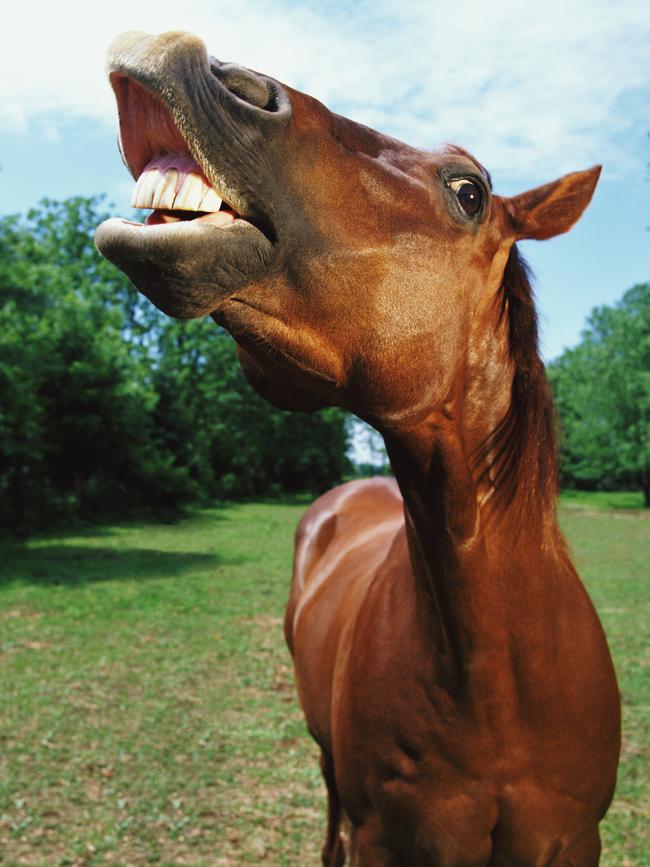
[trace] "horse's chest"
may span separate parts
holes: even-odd
[[[553,856],[594,820],[582,803],[549,787],[543,765],[532,763],[521,725],[503,726],[503,718],[494,719],[486,705],[461,704],[425,678],[432,672],[416,663],[397,681],[390,668],[370,670],[365,682],[339,704],[334,737],[336,775],[342,802],[362,840],[388,854],[376,863],[399,867],[481,867],[491,864],[516,864],[527,867],[553,863]],[[390,688],[380,688],[389,678]]]
[[[422,756],[414,746],[415,730],[410,728],[411,743],[404,733],[395,738],[386,737],[376,742],[369,761],[355,761],[353,756],[347,766],[337,765],[342,801],[360,835],[384,847],[390,855],[384,863],[412,867],[427,865],[486,865],[489,858],[492,831],[498,819],[498,800],[494,784],[485,776],[475,779],[465,760],[455,761],[454,750],[442,741],[437,744],[437,749]]]
[[[429,815],[446,816],[449,823],[455,814],[457,823],[473,816],[476,808],[481,815],[491,814],[487,803],[493,796],[494,784],[475,781],[494,780],[500,749],[500,733],[486,722],[484,714],[461,704],[440,685],[432,655],[420,655],[417,644],[405,642],[400,649],[394,649],[389,658],[383,659],[380,648],[375,648],[372,665],[365,652],[356,659],[352,656],[349,670],[358,675],[341,685],[335,698],[334,719],[334,757],[344,799],[357,803],[373,802],[373,808],[399,819],[400,824],[413,827],[427,824]]]

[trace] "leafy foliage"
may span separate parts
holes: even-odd
[[[579,346],[566,352],[549,366],[549,375],[555,394],[563,431],[561,467],[564,482],[577,488],[610,490],[623,487],[640,487],[644,493],[646,505],[650,505],[650,284],[640,284],[627,291],[619,303],[613,307],[604,306],[593,309]]]
[[[137,293],[124,276],[98,254],[93,244],[94,227],[108,215],[100,213],[100,199],[73,198],[62,202],[45,201],[25,217],[11,216],[0,221],[0,523],[22,530],[57,519],[149,507],[172,507],[187,501],[304,489],[321,490],[339,481],[346,468],[346,417],[337,409],[309,417],[274,410],[253,392],[241,375],[232,340],[210,320],[181,323],[167,319]]]

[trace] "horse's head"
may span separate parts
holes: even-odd
[[[155,208],[144,225],[113,218],[97,229],[97,246],[162,310],[181,319],[210,314],[236,338],[244,371],[255,387],[274,404],[303,410],[338,403],[379,424],[414,417],[443,404],[462,365],[472,323],[499,290],[511,247],[518,238],[546,238],[570,229],[589,201],[600,171],[595,167],[509,199],[493,195],[489,175],[475,159],[459,147],[423,152],[334,114],[312,98],[253,71],[211,58],[199,38],[172,32],[158,37],[130,33],[117,39],[110,52],[109,69],[119,108],[122,153],[137,183],[134,205]]]

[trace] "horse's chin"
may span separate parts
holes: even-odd
[[[185,319],[208,315],[235,291],[265,273],[271,260],[272,246],[260,230],[244,220],[236,220],[225,228],[197,220],[152,224],[144,224],[113,218],[101,224],[95,233],[95,242],[100,252],[128,275],[137,288],[168,316]]]

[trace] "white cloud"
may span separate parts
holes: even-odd
[[[631,171],[644,165],[650,94],[650,20],[644,0],[547,0],[544,4],[506,0],[387,0],[322,4],[242,0],[235,2],[159,0],[114,0],[103,4],[63,1],[15,4],[3,23],[3,51],[0,57],[0,129],[16,129],[35,120],[46,122],[51,135],[58,117],[83,116],[114,124],[114,108],[103,70],[103,57],[109,41],[122,30],[188,29],[202,36],[215,55],[247,64],[317,96],[332,108],[419,146],[434,146],[444,140],[465,144],[496,174],[500,189],[522,178],[544,180],[567,170],[599,162]]]

